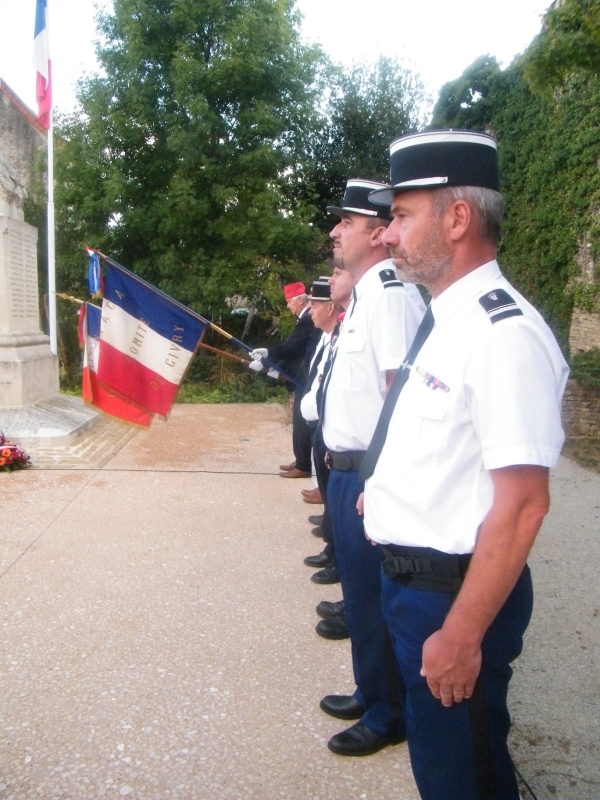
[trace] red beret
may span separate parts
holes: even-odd
[[[304,284],[300,282],[284,285],[284,293],[287,301],[288,300],[306,293]]]

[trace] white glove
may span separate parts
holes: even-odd
[[[276,379],[279,378],[279,373],[276,369],[272,368],[269,368],[268,372],[267,370],[267,375],[272,378]]]
[[[249,356],[255,361],[259,361],[263,358],[268,358],[268,350],[265,348],[258,348],[249,352]]]
[[[263,368],[263,363],[259,360],[253,360],[248,366],[250,370],[252,370],[257,372],[261,372]]]

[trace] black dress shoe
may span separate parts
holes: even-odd
[[[349,634],[344,611],[336,616],[328,619],[319,620],[315,628],[316,632],[323,638],[337,640],[345,639],[349,638]]]
[[[339,583],[340,581],[339,573],[336,565],[334,564],[312,575],[311,580],[319,584],[332,584]]]
[[[324,619],[329,619],[338,615],[344,611],[344,600],[334,602],[326,601],[321,601],[316,608],[316,613]]]
[[[315,536],[322,539],[323,537],[323,532],[321,527],[317,526],[311,530],[311,533]]]
[[[355,699],[354,696],[341,695],[328,695],[323,698],[320,703],[320,708],[328,714],[334,717],[347,720],[360,719],[365,711],[364,706]]]
[[[313,525],[320,526],[323,520],[323,515],[309,515],[308,518],[309,523]]]
[[[321,568],[328,567],[332,565],[333,561],[332,557],[325,554],[325,552],[322,552],[317,555],[309,556],[304,559],[304,564],[311,567],[317,568]]]
[[[336,754],[347,756],[366,756],[377,752],[387,746],[398,744],[406,739],[405,734],[385,735],[378,735],[362,723],[358,722],[346,730],[334,735],[328,742],[329,749]]]

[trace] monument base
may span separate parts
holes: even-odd
[[[58,357],[51,352],[48,337],[38,330],[4,334],[0,334],[0,408],[24,406],[53,395],[59,392],[59,378]]]
[[[23,447],[42,446],[50,447],[67,445],[100,421],[101,415],[94,409],[83,404],[82,399],[56,394],[20,408],[0,408],[0,428],[9,440]]]

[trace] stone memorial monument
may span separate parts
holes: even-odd
[[[25,222],[21,205],[27,193],[17,175],[0,153],[0,407],[21,407],[59,392],[58,358],[51,353],[48,337],[40,331],[37,270],[37,229]]]
[[[27,191],[19,175],[3,156],[0,148],[0,429],[11,439],[26,446],[67,444],[98,421],[99,415],[93,409],[86,407],[77,399],[60,395],[58,357],[50,351],[49,337],[40,330],[37,267],[37,229],[26,223],[22,207]]]

